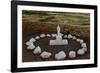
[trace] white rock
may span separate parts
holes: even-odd
[[[72,35],[70,34],[69,33],[68,38],[72,38]]]
[[[29,45],[33,44],[32,43],[36,41],[34,38],[32,38],[24,44]]]
[[[76,39],[77,42],[80,42],[80,39]]]
[[[82,49],[79,49],[77,52],[78,55],[84,55],[85,53],[86,52]]]
[[[49,37],[52,35],[48,34],[45,36]]]
[[[71,38],[74,40],[76,40],[76,37],[74,36]]]
[[[82,48],[86,53],[87,49],[86,47],[85,47],[86,48]]]
[[[86,46],[87,48],[86,43],[82,43],[81,46],[82,47],[86,48]]]
[[[76,34],[76,36],[80,37],[80,34]]]
[[[37,41],[33,38],[32,38],[28,41],[33,42]]]
[[[40,54],[42,50],[41,49],[38,45],[33,52],[35,54]]]
[[[56,34],[52,34],[52,37],[56,37],[58,35]]]
[[[24,44],[29,45],[33,44],[31,43],[33,42],[28,41]]]
[[[81,44],[85,41],[82,40],[80,40],[80,44]]]
[[[36,36],[35,39],[40,39],[40,37],[38,36]]]
[[[69,58],[75,58],[76,56],[76,52],[74,51],[70,51],[69,54]]]
[[[35,45],[33,43],[31,44],[26,48],[29,50],[33,50],[35,47]]]
[[[50,57],[52,54],[49,52],[43,51],[45,52],[42,52],[40,56],[45,59]]]
[[[67,35],[64,35],[64,38],[67,38]]]
[[[59,53],[55,54],[55,59],[59,59],[58,60],[66,58],[66,55],[64,51],[60,51]]]
[[[41,34],[40,37],[43,38],[45,37],[45,34]]]

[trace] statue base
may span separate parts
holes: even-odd
[[[49,45],[67,45],[68,43],[68,41],[66,40],[61,40],[63,39],[59,40],[55,39],[57,40],[50,40]]]

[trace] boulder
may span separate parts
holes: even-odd
[[[77,52],[78,55],[84,55],[85,53],[86,52],[82,49],[79,49]]]
[[[80,43],[80,44],[84,43],[84,42],[81,38]]]
[[[78,39],[74,36],[71,38],[74,40]]]
[[[41,34],[40,37],[43,38],[45,37],[45,34]]]
[[[33,44],[28,45],[27,49],[29,50],[33,50],[35,47],[36,46],[32,43]]]
[[[80,42],[80,39],[76,39],[77,42]]]
[[[45,36],[49,37],[52,35],[48,34]]]
[[[43,51],[45,52],[42,52],[40,56],[45,59],[49,58],[52,54],[49,52]]]
[[[87,48],[86,43],[82,43],[81,46],[81,47],[86,48],[86,46]]]
[[[64,38],[67,38],[67,35],[64,35]]]
[[[33,52],[35,54],[40,54],[42,51],[40,47],[38,45]]]
[[[86,47],[85,47],[82,48],[86,53],[87,49]]]
[[[69,39],[73,37],[72,36],[70,33],[68,36]]]
[[[24,44],[29,45],[33,44],[31,43],[33,42],[28,41]]]
[[[70,51],[69,54],[69,58],[75,58],[76,56],[76,52],[74,51]]]
[[[29,46],[30,45],[37,40],[33,39],[35,38],[31,38],[30,40],[25,43],[25,44]]]
[[[40,37],[38,36],[36,36],[35,39],[40,39]]]
[[[28,41],[33,42],[37,41],[33,38],[32,38]]]
[[[52,37],[56,37],[58,35],[56,34],[52,34]]]
[[[59,59],[65,59],[66,57],[66,55],[64,51],[60,51],[59,53],[55,54],[55,59],[61,60]]]

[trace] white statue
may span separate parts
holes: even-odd
[[[58,24],[57,28],[57,32],[56,39],[54,40],[50,40],[49,45],[67,45],[68,43],[67,39],[64,39],[63,41],[62,37],[62,33],[60,33],[60,26]]]

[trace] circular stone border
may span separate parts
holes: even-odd
[[[38,40],[42,38],[49,37],[56,37],[57,34],[40,34],[40,36],[35,36],[35,38],[31,38],[30,40],[25,43],[27,45],[27,49],[30,50],[34,50],[33,53],[36,54],[41,54],[39,55],[43,58],[48,58],[53,55],[52,54],[51,52],[44,51],[42,52],[41,48],[39,46],[35,47],[34,42],[36,42],[36,40]],[[71,58],[75,58],[77,53],[79,55],[84,55],[85,53],[86,51],[87,53],[87,46],[85,42],[83,42],[85,41],[81,39],[76,37],[77,36],[72,36],[71,34],[65,35],[67,34],[63,35],[63,36],[65,39],[69,39],[76,40],[76,42],[80,43],[81,47],[81,49],[78,49],[77,52],[72,50],[71,51],[70,50],[68,54],[69,56],[67,57]],[[58,53],[56,54],[55,54],[56,58],[55,56],[55,59],[64,59],[66,58],[66,55],[64,51],[63,50],[64,57],[63,55],[59,57],[58,55],[59,58],[57,58],[57,56],[56,55],[58,54]],[[62,52],[63,51],[59,51],[59,53]],[[38,47],[38,48],[37,49],[37,47]]]

